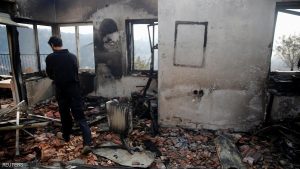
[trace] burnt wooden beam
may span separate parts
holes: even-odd
[[[15,26],[11,26],[7,25],[7,31],[9,46],[10,55],[11,61],[12,73],[16,87],[17,90],[15,91],[17,92],[16,96],[17,102],[23,100],[27,100],[26,95],[26,90],[24,85],[23,84],[22,72],[21,63],[20,53],[18,36],[19,36],[17,29]]]
[[[300,16],[300,12],[295,11],[287,9],[282,9],[278,11],[281,12],[294,15]]]
[[[16,130],[17,129],[33,128],[45,127],[46,126],[50,123],[48,122],[43,122],[39,123],[35,123],[31,124],[21,125],[10,126],[0,127],[0,131]]]
[[[237,148],[233,142],[233,141],[228,138],[225,134],[221,134],[217,137],[216,137],[214,141],[216,145],[217,151],[218,156],[220,160],[220,163],[223,169],[237,168],[240,169],[246,169],[246,167],[243,163],[241,159],[241,157]]]

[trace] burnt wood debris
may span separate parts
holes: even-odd
[[[169,128],[157,126],[157,118],[152,118],[157,115],[157,106],[149,108],[148,99],[143,98],[142,94],[133,93],[131,98],[119,98],[85,97],[85,113],[92,131],[92,136],[94,144],[94,152],[86,156],[81,155],[82,143],[78,127],[74,126],[70,142],[66,143],[59,138],[60,122],[57,103],[54,98],[42,102],[32,107],[22,107],[22,110],[8,100],[1,99],[1,102],[10,104],[6,109],[1,109],[0,136],[1,145],[0,162],[23,162],[33,165],[48,166],[89,165],[93,166],[134,167],[141,167],[147,163],[145,157],[149,158],[151,163],[148,168],[177,168],[181,167],[214,168],[230,167],[247,168],[297,168],[299,164],[299,122],[288,120],[266,126],[262,125],[251,132],[245,133],[240,133],[229,130],[201,130],[185,129],[178,127]],[[152,152],[148,156],[137,158],[129,164],[121,161],[126,155],[113,154],[112,158],[103,157],[103,150],[107,155],[110,150],[120,153],[124,150],[130,160],[137,153]],[[16,129],[19,129],[19,155],[16,154]],[[20,110],[19,125],[16,125],[16,110]],[[108,102],[116,108],[107,108]],[[113,124],[123,120],[123,123]],[[116,113],[111,115],[108,113]]]

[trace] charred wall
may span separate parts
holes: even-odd
[[[94,29],[94,44],[95,66],[96,77],[95,78],[95,89],[94,94],[106,96],[129,96],[131,91],[137,90],[136,86],[145,85],[147,81],[147,78],[139,77],[133,77],[127,73],[126,33],[125,28],[125,20],[130,19],[157,19],[158,7],[158,0],[75,0],[71,1],[67,0],[43,0],[39,1],[29,0],[18,0],[17,2],[19,6],[19,17],[37,21],[52,22],[59,24],[86,23],[86,22],[93,23]]]
[[[2,1],[4,0],[0,1],[0,12],[7,13],[14,15],[16,12],[17,11],[16,4],[14,1]]]
[[[111,73],[104,76],[109,79],[111,78],[120,79],[126,72],[126,59],[125,20],[128,19],[144,19],[151,18],[149,19],[157,18],[157,0],[101,0],[103,1],[95,0],[78,0],[72,1],[62,0],[60,1],[56,1],[56,22],[59,23],[84,22],[94,22],[94,38],[96,71],[99,69],[98,64],[105,64]]]
[[[133,77],[127,73],[127,59],[125,21],[128,19],[157,19],[157,1],[140,1],[131,0],[127,1],[119,1],[115,3],[106,4],[102,9],[99,9],[93,13],[88,20],[93,21],[94,25],[94,36],[96,75],[96,94],[107,96],[129,96],[131,92],[137,90],[136,86],[145,85],[147,81],[147,78],[139,77]]]
[[[276,72],[270,72],[268,78],[267,88],[266,89],[268,98],[267,101],[266,117],[268,122],[273,121],[282,120],[288,118],[292,118],[299,117],[300,115],[300,88],[299,90],[300,82],[300,72],[280,72],[274,71]]]
[[[300,97],[298,96],[277,96],[274,98],[273,105],[271,115],[271,120],[275,121],[279,121],[283,119],[292,119],[300,116]]]

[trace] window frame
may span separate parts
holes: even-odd
[[[9,41],[9,37],[8,33],[7,26],[6,24],[2,24],[1,22],[1,25],[3,25],[5,29],[6,35],[5,34],[7,42],[8,52],[7,54],[5,53],[0,53],[0,55],[4,54],[2,55],[8,55],[8,58],[7,63],[9,63],[9,73],[8,71],[7,75],[11,75],[12,71],[12,67],[11,54]],[[6,74],[1,74],[2,71],[0,71],[0,75],[4,75]]]
[[[37,63],[38,70],[36,72],[28,73],[24,73],[22,70],[22,75],[25,79],[30,78],[35,76],[39,76],[43,74],[41,73],[46,70],[41,70],[41,58],[39,44],[38,34],[37,25],[46,26],[50,26],[51,28],[51,36],[53,36],[54,35],[55,25],[56,24],[43,22],[38,21],[34,21],[26,19],[21,19],[15,18],[16,22],[22,24],[28,24],[33,25],[34,40],[34,44],[37,62],[38,64]]]
[[[40,26],[50,26],[51,28],[51,36],[55,35],[54,34],[53,32],[54,30],[53,26],[49,25],[41,24],[36,24],[34,27],[35,31],[34,29],[35,38],[36,36],[35,40],[36,38],[35,42],[36,40],[36,46],[38,53],[37,52],[38,58],[38,62],[39,60],[38,65],[40,73],[41,71],[45,71],[46,70],[42,70],[41,61],[41,53],[39,43],[39,35],[37,26],[39,25]],[[48,44],[48,41],[47,42]]]
[[[80,55],[79,44],[80,43],[79,36],[80,32],[79,34],[79,26],[92,26],[93,28],[94,29],[93,23],[93,22],[79,22],[74,23],[63,23],[57,24],[60,38],[61,36],[60,28],[62,27],[66,27],[73,26],[75,27],[75,39],[76,43],[75,41],[76,47],[76,54],[75,54],[77,58],[79,72],[80,71],[90,70],[95,71],[96,64],[93,69],[88,69],[80,68],[80,63],[79,59]],[[95,40],[94,35],[94,30],[93,31],[93,47],[94,50],[94,41]],[[94,58],[95,56],[95,49],[94,51],[93,49],[93,54],[94,52]],[[95,63],[95,60],[94,61]]]
[[[271,46],[271,51],[269,57],[269,74],[272,73],[284,73],[293,74],[295,72],[299,72],[300,70],[298,71],[272,71],[271,69],[272,63],[273,49],[274,47],[275,33],[277,22],[278,13],[280,12],[287,11],[287,9],[300,9],[300,2],[296,2],[297,1],[293,2],[277,2],[276,5],[274,21],[273,30],[272,42],[270,46]]]
[[[134,40],[133,25],[136,24],[147,24],[158,25],[158,19],[127,19],[125,20],[126,34],[126,39],[127,57],[127,70],[128,74],[132,74],[139,73],[146,74],[150,72],[151,66],[150,64],[150,67],[150,68],[146,70],[141,70],[135,69],[134,64],[134,58],[135,60],[134,51]],[[154,69],[154,55],[150,62],[152,65]],[[153,70],[154,73],[156,73],[159,71],[157,70]]]

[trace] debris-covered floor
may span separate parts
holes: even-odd
[[[0,109],[4,109],[5,108],[14,106],[13,98],[12,97],[10,91],[8,93],[6,90],[2,89],[0,91],[0,96],[1,94],[0,99],[0,105],[1,105]]]
[[[255,130],[252,134],[248,133],[235,133],[228,130],[211,131],[209,130],[194,130],[179,128],[159,128],[159,135],[153,136],[151,129],[151,120],[134,118],[133,123],[133,129],[126,140],[129,147],[133,154],[137,153],[150,152],[149,158],[151,163],[150,168],[220,168],[224,165],[236,165],[234,164],[226,164],[226,157],[222,150],[228,143],[216,140],[225,139],[236,146],[228,146],[230,151],[236,151],[240,157],[241,165],[247,168],[299,168],[299,122],[291,121],[268,127]],[[7,131],[1,131],[0,140],[0,161],[6,163],[17,162],[36,164],[45,166],[62,165],[68,165],[74,163],[90,165],[111,166],[120,166],[124,163],[118,161],[125,157],[114,154],[114,160],[103,157],[99,149],[106,143],[117,145],[122,145],[120,137],[116,134],[109,131],[107,123],[105,108],[105,103],[107,99],[102,98],[92,99],[92,101],[86,98],[86,113],[91,127],[95,151],[86,156],[81,155],[82,145],[82,139],[79,132],[74,132],[75,134],[67,144],[59,138],[60,130],[59,116],[57,104],[54,100],[49,100],[37,105],[33,108],[28,110],[31,115],[20,119],[21,124],[40,123],[47,121],[48,125],[37,128],[29,128],[24,130],[20,130],[20,155],[15,157],[15,130]],[[147,167],[142,165],[139,160],[135,161],[129,161],[134,166]],[[106,153],[110,148],[114,151],[119,148],[115,146],[110,146],[106,149]],[[6,127],[7,123],[1,122],[0,128]],[[43,116],[47,118],[39,118],[39,116]],[[127,155],[131,158],[131,156],[127,151]],[[76,126],[73,130],[77,131]],[[139,158],[143,158],[142,154]],[[6,119],[10,118],[5,116]]]

